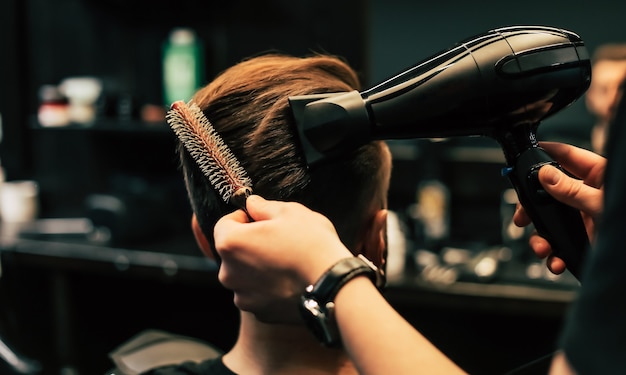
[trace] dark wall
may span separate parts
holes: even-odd
[[[27,73],[25,67],[26,62],[24,45],[25,39],[22,20],[20,16],[23,12],[23,2],[16,0],[5,0],[0,3],[0,113],[1,117],[0,138],[0,156],[3,167],[11,172],[10,177],[21,178],[27,176],[30,157],[30,151],[25,147],[26,141],[26,131],[23,121],[27,109],[27,104],[23,99],[26,95],[26,89],[23,84]]]

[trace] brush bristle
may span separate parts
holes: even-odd
[[[186,103],[181,100],[173,103],[166,117],[168,123],[177,136],[213,186],[219,193],[225,202],[230,203],[233,196],[238,190],[245,189],[249,193],[251,189],[251,181],[244,169],[198,106],[192,102]]]

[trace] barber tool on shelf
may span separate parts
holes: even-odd
[[[569,31],[545,26],[514,26],[496,29],[460,42],[449,49],[427,59],[364,91],[300,96],[289,98],[306,160],[310,167],[341,155],[372,140],[451,137],[456,136],[492,136],[501,146],[507,163],[502,174],[507,176],[539,233],[550,242],[556,255],[564,259],[570,271],[578,280],[589,242],[579,211],[557,201],[544,191],[537,178],[540,167],[547,164],[558,165],[538,144],[536,132],[541,121],[567,107],[581,96],[590,85],[591,71],[589,56],[582,38]]]

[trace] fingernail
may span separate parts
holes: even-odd
[[[549,184],[552,185],[556,185],[559,181],[561,177],[561,172],[556,168],[551,166],[547,166],[549,167],[545,168],[544,175],[544,181]]]

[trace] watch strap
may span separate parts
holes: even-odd
[[[324,302],[332,301],[338,292],[347,282],[360,275],[366,274],[378,288],[378,269],[366,258],[360,254],[358,256],[345,258],[337,262],[320,277],[317,282],[308,288],[305,294],[312,296],[319,302]]]
[[[361,254],[355,257],[345,258],[337,262],[322,275],[316,283],[308,286],[303,294],[300,309],[303,317],[309,328],[322,344],[329,347],[337,347],[341,342],[340,334],[334,315],[334,298],[342,287],[348,282],[358,276],[366,274],[379,289],[384,283],[384,278],[381,271],[370,261]]]

